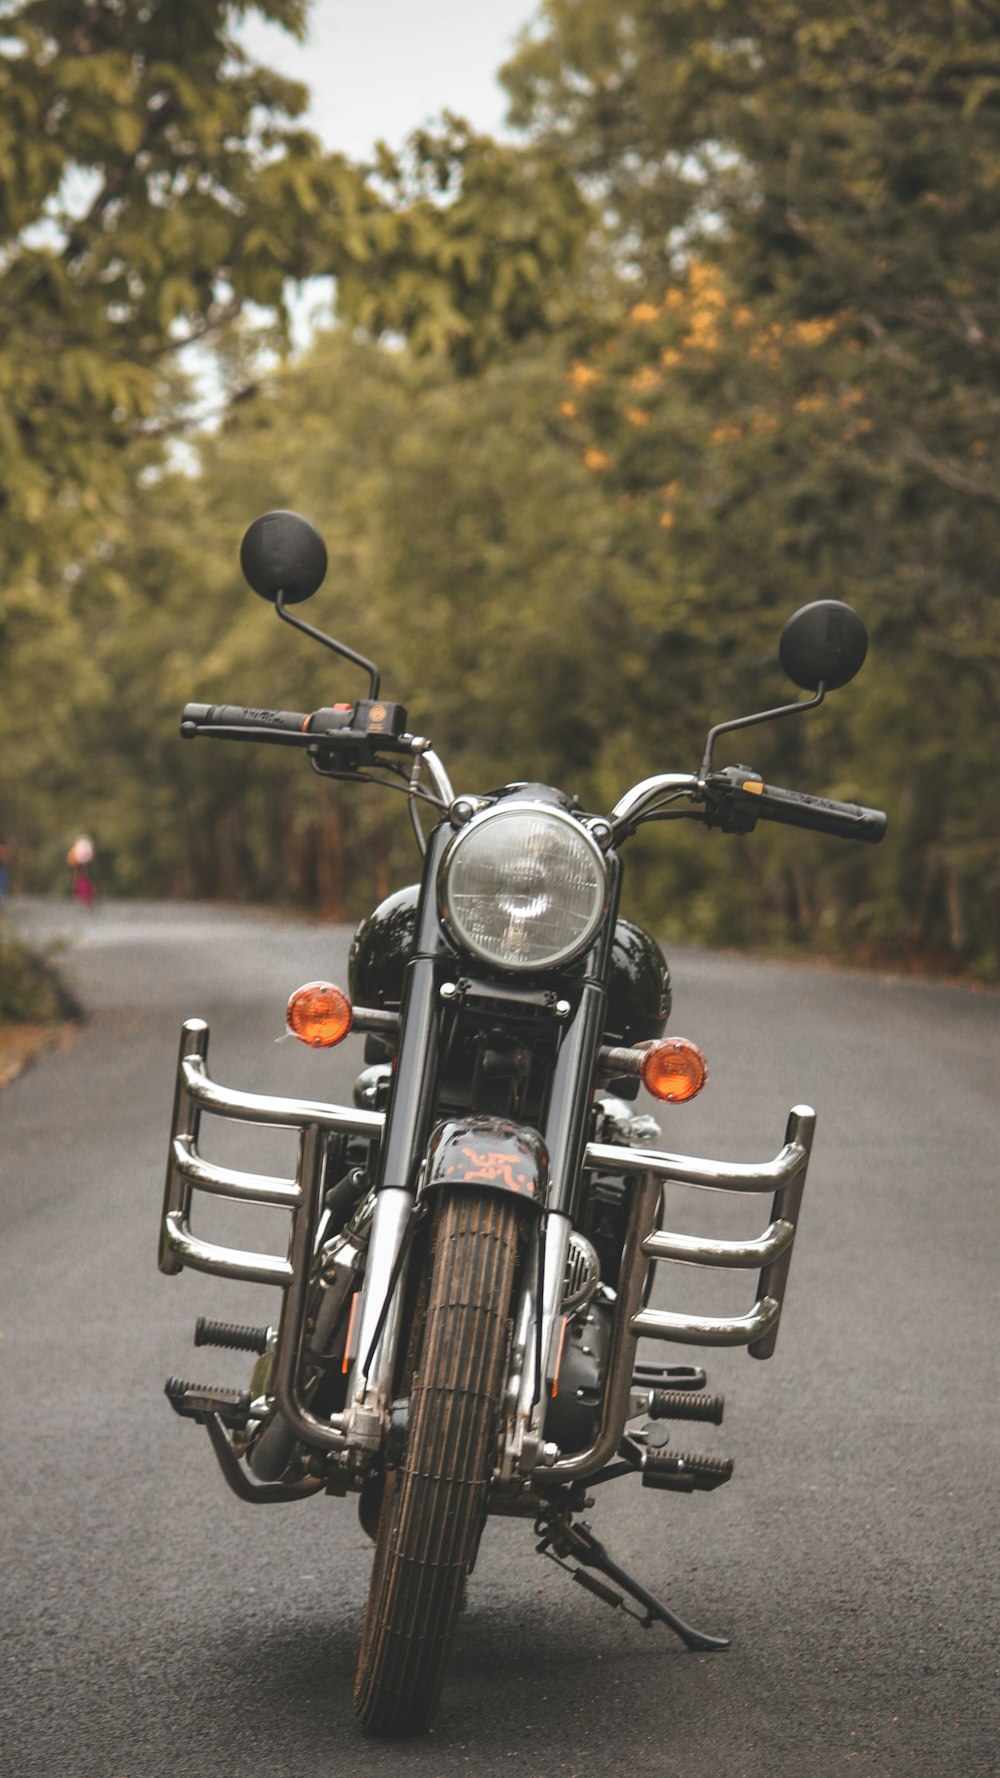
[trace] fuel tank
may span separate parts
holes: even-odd
[[[665,1029],[671,1006],[670,971],[658,943],[639,926],[625,919],[617,919],[614,937],[606,1027],[608,1037],[621,1044],[633,1044],[658,1038]],[[349,956],[349,987],[352,1000],[359,1005],[385,1009],[399,1008],[404,972],[414,942],[419,885],[413,884],[395,892],[383,901],[358,925]]]

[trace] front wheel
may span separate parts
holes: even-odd
[[[519,1206],[505,1195],[458,1189],[443,1195],[437,1209],[423,1342],[411,1386],[409,1438],[401,1467],[386,1478],[354,1694],[354,1711],[368,1731],[389,1735],[416,1734],[428,1727],[438,1701],[452,1635],[462,1602],[465,1579],[474,1561],[485,1516],[487,1487],[494,1463],[519,1233]]]

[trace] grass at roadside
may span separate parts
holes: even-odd
[[[0,1087],[6,1085],[31,1061],[58,1042],[64,1041],[81,1015],[81,1009],[50,958],[34,950],[0,925]]]

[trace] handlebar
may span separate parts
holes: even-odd
[[[364,699],[353,705],[344,703],[310,713],[188,703],[182,712],[181,735],[188,739],[198,736],[298,747],[307,750],[321,770],[352,770],[375,763],[375,753],[394,752],[415,756],[411,793],[421,762],[428,767],[440,806],[447,807],[455,798],[450,783],[428,742],[405,732],[406,711],[402,706]],[[728,832],[749,833],[761,819],[875,844],[886,835],[887,817],[882,811],[769,785],[745,767],[729,767],[700,778],[690,774],[663,774],[648,778],[628,791],[611,812],[612,835],[619,840],[664,809],[664,804],[686,797],[694,806],[689,813]]]
[[[187,739],[202,735],[220,739],[233,739],[307,748],[318,743],[349,750],[361,747],[367,753],[376,745],[398,751],[411,751],[411,738],[404,735],[406,712],[403,706],[365,699],[357,704],[340,704],[308,713],[233,706],[215,706],[187,703],[182,713],[181,736]]]
[[[888,819],[883,811],[765,784],[758,775],[737,766],[709,774],[705,782],[708,825],[718,824],[730,831],[750,831],[759,819],[810,829],[838,837],[877,844],[884,838]]]
[[[410,796],[427,796],[442,808],[448,808],[456,796],[444,767],[428,740],[405,732],[406,710],[399,705],[371,699],[325,707],[310,713],[238,706],[187,703],[183,708],[180,732],[184,739],[203,737],[296,747],[307,751],[315,769],[335,776],[356,774],[363,767],[386,763],[376,756],[389,752],[411,756],[413,763],[409,785]],[[430,793],[417,787],[421,772],[425,771],[432,787]]]
[[[274,744],[298,746],[305,744],[305,729],[309,719],[305,713],[189,703],[184,706],[180,731],[183,738],[190,739],[203,734],[222,739],[254,740]]]
[[[888,819],[883,811],[768,785],[756,774],[743,767],[732,767],[712,773],[702,780],[691,774],[662,774],[639,783],[621,799],[612,812],[612,827],[616,838],[624,837],[644,820],[666,811],[666,805],[684,797],[699,806],[689,812],[702,818],[706,825],[737,833],[749,833],[761,819],[823,832],[835,837],[879,843],[885,835]]]

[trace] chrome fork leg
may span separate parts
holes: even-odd
[[[411,1193],[401,1188],[387,1187],[377,1193],[373,1215],[365,1283],[360,1305],[359,1324],[348,1386],[348,1408],[345,1416],[351,1444],[374,1450],[379,1448],[383,1428],[392,1397],[392,1379],[405,1287],[405,1266],[398,1263],[415,1202]]]

